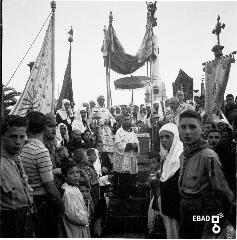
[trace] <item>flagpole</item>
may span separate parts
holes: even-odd
[[[51,69],[52,85],[52,100],[53,102],[54,100],[55,83],[55,15],[56,3],[57,2],[53,1],[49,4],[51,4],[52,14],[52,52],[51,65]],[[52,101],[51,109],[52,112],[54,112],[54,105]]]
[[[107,45],[107,54],[105,58],[106,75],[106,84],[107,100],[107,109],[108,107],[109,92],[108,85],[108,77],[109,79],[108,72],[108,64],[109,50],[109,46]],[[104,44],[107,44],[107,35],[109,30],[109,27],[107,31],[106,27],[105,25],[103,30],[104,32]]]
[[[109,19],[109,41],[108,62],[108,93],[107,104],[107,108],[110,109],[112,100],[111,92],[110,83],[110,78],[111,62],[110,56],[111,48],[111,41],[112,25],[113,17],[112,12],[110,12]]]

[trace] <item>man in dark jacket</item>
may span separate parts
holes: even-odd
[[[218,156],[201,137],[202,129],[202,122],[199,114],[191,110],[187,110],[180,114],[179,123],[179,132],[184,144],[184,151],[180,157],[180,173],[178,187],[179,185],[179,192],[181,196],[180,213],[180,238],[189,238],[191,239],[196,238],[198,239],[202,237],[204,231],[205,221],[195,221],[197,216],[209,216],[210,218],[214,215],[221,212],[226,215],[225,208],[228,204],[228,207],[235,206],[235,200],[233,192],[230,189],[222,171],[220,162]]]
[[[84,143],[82,141],[81,134],[80,130],[75,129],[75,130],[72,131],[71,138],[69,141],[66,145],[67,148],[69,153],[69,157],[71,158],[73,153],[75,149],[79,149],[84,147]]]

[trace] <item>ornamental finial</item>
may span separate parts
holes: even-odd
[[[71,25],[71,28],[69,32],[67,33],[70,35],[68,39],[68,40],[70,43],[73,42],[73,30]]]
[[[220,37],[221,29],[224,29],[225,28],[225,24],[223,23],[221,24],[220,20],[220,16],[218,15],[217,19],[217,23],[215,27],[212,31],[212,33],[216,35],[217,37],[218,43],[218,47],[220,44]]]
[[[110,11],[109,20],[109,24],[112,24],[113,18],[112,11]]]
[[[153,27],[157,26],[157,18],[154,17],[155,13],[157,9],[156,5],[157,1],[153,2],[155,3],[151,2],[146,2],[147,6],[148,13],[149,13],[151,14],[147,14],[147,18],[151,17],[150,18],[150,19],[152,26]]]
[[[225,23],[221,24],[220,20],[220,16],[218,15],[217,19],[217,23],[215,27],[212,31],[212,33],[216,35],[217,37],[217,45],[216,45],[212,48],[212,52],[213,51],[215,55],[215,59],[219,59],[222,55],[223,57],[222,49],[223,51],[224,46],[221,46],[220,43],[220,37],[221,29],[224,29],[225,27]]]
[[[50,3],[51,5],[52,12],[55,12],[56,7],[56,3],[57,2],[53,1]]]

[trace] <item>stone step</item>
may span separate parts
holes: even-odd
[[[127,233],[138,233],[143,234],[145,235],[147,231],[147,216],[108,216],[105,226],[105,237],[106,235],[108,236],[112,234],[118,234],[118,235],[122,233],[122,234]]]
[[[148,198],[144,198],[128,199],[120,199],[112,198],[114,199],[110,199],[108,208],[109,216],[146,216],[149,204],[149,202]]]

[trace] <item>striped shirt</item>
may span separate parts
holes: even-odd
[[[43,185],[43,183],[49,182],[54,180],[53,174],[52,171],[52,164],[48,150],[40,140],[31,138],[27,142],[22,149],[21,154],[21,158],[25,171],[26,175],[30,178],[28,180],[30,185],[33,189],[32,195],[42,195],[46,193],[46,191]]]

